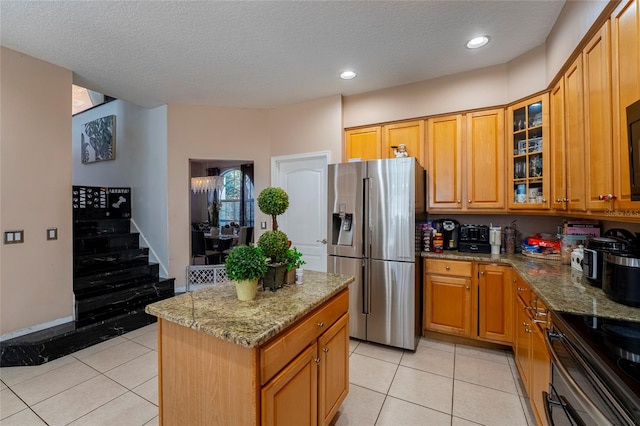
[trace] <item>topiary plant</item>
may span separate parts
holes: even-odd
[[[284,213],[289,205],[289,198],[287,193],[282,189],[278,187],[268,187],[263,190],[258,197],[258,205],[261,211],[266,214],[271,215],[272,219],[272,230],[277,232],[278,226],[276,216]]]
[[[287,235],[281,231],[267,231],[259,237],[257,244],[267,258],[270,258],[270,263],[278,263],[285,260],[285,255],[289,246],[289,243]]]
[[[267,270],[266,258],[262,251],[259,247],[249,246],[238,246],[230,252],[225,261],[225,268],[227,276],[234,281],[251,280],[256,280],[264,276]]]

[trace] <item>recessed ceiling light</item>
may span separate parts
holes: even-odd
[[[354,71],[348,70],[340,73],[340,78],[345,80],[349,80],[355,78],[357,75]]]
[[[474,49],[482,47],[489,43],[490,39],[490,37],[485,35],[486,36],[482,36],[476,37],[468,41],[465,46],[470,49]]]

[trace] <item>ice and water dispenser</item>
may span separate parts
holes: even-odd
[[[351,246],[353,245],[353,213],[346,213],[346,204],[339,204],[339,208],[337,213],[333,213],[331,236],[331,241],[332,245]]]

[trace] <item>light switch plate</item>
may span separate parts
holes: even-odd
[[[23,243],[24,241],[24,230],[16,230],[12,231],[5,231],[4,234],[4,244],[14,244]]]
[[[260,221],[260,226],[262,230],[267,229],[267,222],[265,221],[261,222]]]
[[[58,236],[58,233],[57,228],[48,228],[47,231],[47,240],[57,240]]]

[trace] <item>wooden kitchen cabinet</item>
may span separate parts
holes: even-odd
[[[432,118],[427,121],[427,145],[428,200],[428,210],[462,210],[462,131],[463,115],[455,115]]]
[[[614,201],[614,207],[619,210],[638,209],[640,202],[632,202],[630,194],[630,175],[628,133],[626,119],[626,107],[640,98],[640,5],[638,0],[623,0],[613,12],[610,19],[611,29],[612,121],[613,155],[614,193],[617,197]]]
[[[566,191],[565,201],[568,211],[586,211],[585,196],[585,177],[584,129],[583,76],[582,55],[579,55],[564,75],[564,92],[565,104],[564,124],[565,134],[564,145],[565,149]]]
[[[349,331],[348,316],[345,315],[320,337],[318,341],[319,362],[318,383],[318,424],[323,425],[329,425],[347,394],[349,383],[349,358],[344,355],[349,353]]]
[[[512,340],[513,314],[513,304],[511,273],[512,268],[504,265],[488,264],[478,264],[478,338],[485,340],[502,343],[511,344]]]
[[[545,340],[545,330],[548,324],[548,311],[528,285],[515,271],[512,278],[514,288],[513,297],[515,309],[514,315],[515,321],[513,347],[515,355],[515,361],[535,415],[538,424],[546,426],[547,424],[544,408],[543,391],[549,391],[549,386],[551,375],[551,363]]]
[[[553,88],[550,93],[550,137],[551,147],[550,151],[551,171],[551,184],[550,189],[551,205],[552,209],[561,211],[568,209],[567,200],[567,184],[565,134],[565,97],[564,80],[562,77]]]
[[[505,208],[505,172],[504,109],[496,109],[473,112],[466,115],[466,172],[465,186],[467,202],[466,208],[470,210],[481,209],[490,209],[497,210]]]
[[[262,425],[289,425],[293,424],[308,425],[317,425],[317,405],[317,344],[307,347],[307,349],[288,364],[286,368],[264,387],[261,392],[262,398]]]
[[[508,147],[508,170],[509,182],[507,189],[508,208],[522,210],[542,210],[550,208],[550,147],[548,94],[543,94],[509,106],[507,110]]]
[[[510,345],[513,339],[513,306],[511,278],[511,267],[506,265],[488,264],[442,259],[425,258],[424,263],[424,331],[433,331]]]
[[[607,21],[589,42],[583,51],[584,115],[584,131],[586,183],[586,209],[592,211],[600,211],[613,209],[613,195],[614,191],[612,162],[613,150],[611,124],[611,116],[612,112],[611,97],[609,22]]]
[[[382,158],[394,158],[395,156],[392,147],[396,147],[401,144],[405,144],[408,156],[417,158],[419,164],[424,167],[424,138],[425,134],[424,125],[424,120],[417,120],[415,121],[405,122],[390,124],[382,126]]]
[[[329,425],[348,392],[348,355],[349,335],[348,328],[348,316],[344,315],[321,336],[317,342],[308,347],[262,388],[262,425]]]
[[[424,328],[427,330],[468,337],[472,337],[472,263],[468,262],[433,259],[425,259],[424,278],[425,291],[424,296]]]
[[[381,126],[374,126],[370,127],[345,130],[344,153],[344,160],[345,162],[351,159],[358,158],[364,160],[372,160],[382,158],[381,131]]]

